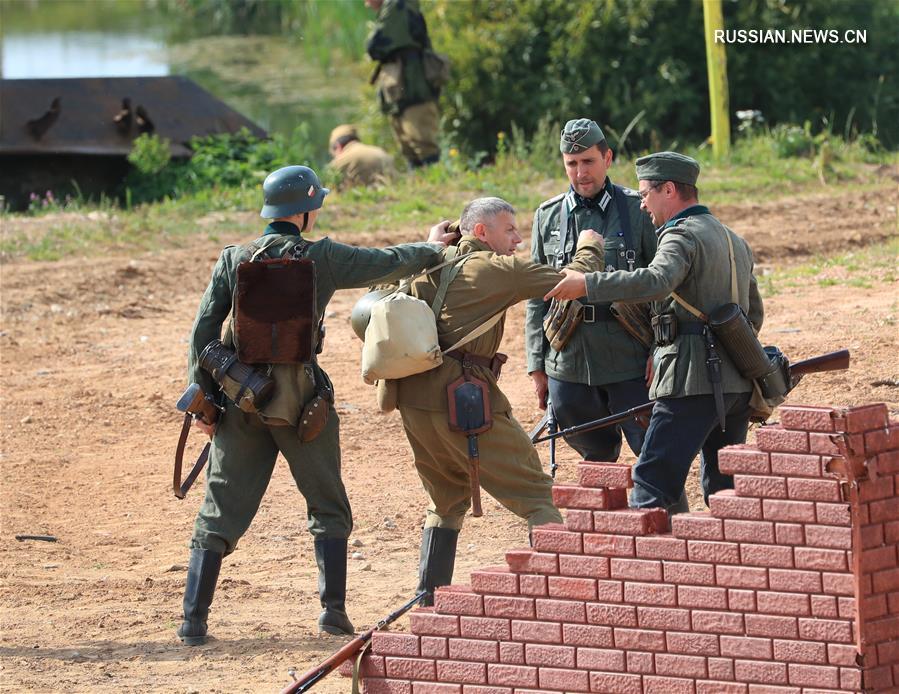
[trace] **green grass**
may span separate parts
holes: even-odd
[[[56,203],[24,215],[0,212],[0,259],[23,258],[49,260],[72,256],[99,256],[115,250],[152,251],[181,245],[197,233],[218,238],[232,232],[246,232],[245,220],[234,212],[256,213],[262,198],[258,182],[249,180],[240,187],[206,187],[175,199],[167,199],[123,209],[107,199],[94,204],[77,198],[69,203]],[[326,201],[317,229],[321,234],[393,231],[414,228],[424,231],[437,220],[457,218],[465,202],[478,196],[495,195],[508,199],[519,211],[519,223],[526,228],[532,212],[543,201],[568,187],[556,153],[547,153],[548,145],[528,147],[513,141],[508,150],[501,151],[494,165],[475,167],[449,147],[438,165],[404,174],[384,188],[360,188],[333,192]],[[737,151],[730,162],[720,165],[704,160],[701,187],[703,202],[712,205],[758,202],[833,192],[832,184],[822,184],[810,158],[802,157],[760,159]],[[882,265],[884,258],[869,257],[864,249],[828,259],[818,259],[762,279],[768,295],[794,283],[849,278],[867,273],[874,263]],[[883,177],[874,170],[877,161],[895,166],[895,153],[872,155],[848,144],[835,160],[840,174],[840,193],[883,188]],[[609,174],[622,185],[636,186],[632,160],[617,160]],[[213,224],[198,225],[196,220],[208,214],[221,215]],[[897,247],[890,246],[894,266]],[[327,171],[322,172],[325,185],[330,183]]]

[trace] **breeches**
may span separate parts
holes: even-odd
[[[439,130],[439,114],[435,100],[407,107],[400,114],[391,116],[390,120],[396,138],[401,148],[404,157],[413,165],[417,165],[439,154],[438,136]]]
[[[552,500],[552,479],[543,470],[538,456],[525,431],[508,413],[495,413],[492,428],[478,436],[480,460],[480,480],[482,488],[509,510],[528,521],[530,527],[563,520]],[[400,407],[406,434],[412,448],[416,468],[431,502],[424,527],[462,528],[465,514],[471,504],[467,435],[449,430],[446,413]]]
[[[348,537],[353,526],[350,506],[340,474],[339,418],[331,407],[326,427],[316,439],[307,443],[301,443],[294,427],[266,425],[255,415],[245,413],[228,401],[226,411],[220,419],[212,444],[207,471],[205,498],[195,521],[191,547],[230,553],[248,528],[258,509],[273,472],[279,450],[286,459],[295,482],[307,504],[307,527],[313,536],[344,539]]]

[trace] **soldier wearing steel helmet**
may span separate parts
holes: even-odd
[[[307,504],[308,528],[314,539],[322,612],[317,623],[320,630],[333,634],[353,634],[353,627],[345,610],[347,539],[352,527],[351,509],[340,474],[339,419],[331,404],[323,431],[311,441],[300,442],[297,423],[304,406],[316,396],[318,384],[331,382],[314,357],[310,363],[268,365],[266,370],[275,382],[274,397],[257,413],[251,415],[220,394],[219,401],[225,409],[214,427],[196,421],[197,426],[212,437],[205,497],[195,521],[184,601],[184,621],[177,633],[188,646],[201,644],[207,641],[207,618],[223,557],[233,552],[257,511],[272,474],[278,452],[282,453]],[[191,334],[188,361],[188,382],[200,384],[207,394],[219,393],[215,381],[200,365],[200,354],[210,342],[222,337],[222,326],[228,322],[223,341],[227,347],[233,345],[231,313],[238,265],[259,251],[269,258],[301,256],[315,262],[316,317],[321,317],[335,291],[403,277],[440,261],[446,238],[442,231],[433,231],[427,243],[413,243],[380,249],[349,246],[325,238],[311,243],[301,236],[313,230],[328,189],[322,186],[314,170],[304,166],[289,166],[271,173],[263,183],[264,205],[260,215],[270,221],[260,238],[244,246],[228,246],[222,251],[200,304]]]

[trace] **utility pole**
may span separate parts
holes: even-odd
[[[715,43],[715,30],[724,31],[722,0],[703,0],[705,38],[710,102],[711,130],[714,156],[719,160],[728,156],[730,149],[730,137],[729,106],[725,43]]]

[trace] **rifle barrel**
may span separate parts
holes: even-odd
[[[606,427],[621,423],[645,413],[651,412],[655,403],[651,401],[622,412],[561,430],[555,433],[533,439],[533,443],[537,443]]]

